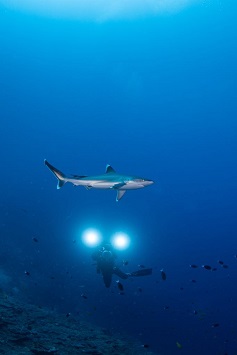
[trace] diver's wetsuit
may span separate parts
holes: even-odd
[[[128,277],[135,276],[133,277],[140,276],[144,276],[152,274],[152,269],[143,269],[135,271],[131,273],[125,273],[120,270],[116,265],[115,267],[115,261],[116,255],[110,250],[108,250],[104,248],[103,248],[93,254],[92,257],[97,263],[97,273],[102,273],[104,283],[107,288],[109,288],[111,284],[112,280],[112,275],[114,274],[121,278],[122,279],[127,279]]]
[[[103,251],[101,251],[99,256],[97,260],[97,272],[99,273],[101,272],[103,276],[104,283],[107,288],[110,287],[112,279],[113,270],[114,266],[114,257],[111,251],[105,250]]]
[[[103,277],[104,283],[107,288],[110,287],[112,280],[112,275],[115,274],[121,278],[124,279],[128,278],[127,274],[122,272],[119,268],[115,266],[115,259],[116,257],[111,251],[107,250],[104,250],[100,251],[96,259],[97,261],[97,273],[102,273]]]

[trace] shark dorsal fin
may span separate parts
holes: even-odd
[[[113,166],[107,165],[106,168],[106,173],[115,173],[115,170],[111,167]]]

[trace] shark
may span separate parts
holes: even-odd
[[[123,196],[127,190],[141,189],[154,183],[154,181],[149,179],[128,175],[119,174],[113,169],[111,165],[106,165],[106,169],[104,174],[98,175],[89,176],[79,175],[66,175],[52,165],[45,159],[44,163],[55,176],[58,180],[57,189],[59,189],[64,186],[64,184],[68,182],[73,184],[75,186],[83,186],[88,190],[93,188],[98,189],[111,189],[117,191],[116,201],[119,201]]]

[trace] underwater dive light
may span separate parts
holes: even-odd
[[[123,250],[128,248],[130,244],[130,239],[128,235],[126,233],[122,232],[118,232],[113,235],[109,240],[104,238],[102,238],[102,235],[99,230],[92,228],[87,228],[82,234],[82,241],[86,246],[91,247],[96,247],[101,244],[104,243],[111,243],[111,244],[114,249]]]
[[[130,239],[127,234],[126,234],[122,232],[118,232],[112,236],[111,241],[112,246],[116,249],[123,250],[129,247],[130,241]]]
[[[100,232],[98,230],[90,228],[90,229],[85,230],[82,235],[82,239],[83,243],[90,247],[94,247],[99,245],[101,241],[102,238]]]

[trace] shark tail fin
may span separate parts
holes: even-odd
[[[45,159],[44,162],[45,164],[56,177],[58,180],[57,189],[60,189],[66,182],[66,178],[65,174],[64,174],[53,166]]]

